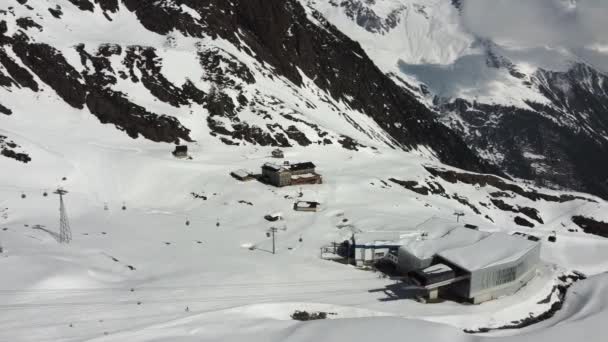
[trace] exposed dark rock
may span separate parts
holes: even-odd
[[[238,85],[234,79],[241,80],[247,84],[255,84],[255,79],[252,73],[245,64],[241,62],[234,56],[218,48],[212,48],[199,51],[198,55],[201,66],[208,72],[203,75],[203,80],[212,82],[212,83],[221,88],[228,87],[234,88]]]
[[[498,208],[504,211],[509,211],[517,213],[519,212],[516,207],[510,205],[501,200],[497,200],[493,199],[490,201]]]
[[[98,47],[97,54],[98,56],[109,57],[110,57],[114,55],[121,55],[123,50],[121,46],[117,44],[103,44]]]
[[[182,93],[188,98],[200,105],[205,105],[206,101],[207,94],[201,90],[196,87],[190,80],[187,80],[182,86]]]
[[[469,201],[468,198],[459,195],[455,193],[451,195],[447,194],[445,188],[440,184],[436,182],[429,181],[427,186],[422,185],[415,181],[403,181],[393,178],[389,178],[390,181],[399,185],[409,190],[425,196],[432,194],[437,195],[444,197],[448,199],[452,199],[468,207],[475,213],[478,215],[482,214],[480,210]]]
[[[95,3],[99,4],[102,10],[112,12],[117,12],[119,8],[119,0],[94,0]]]
[[[208,197],[201,194],[196,193],[194,192],[193,192],[190,194],[194,197],[193,198],[197,199],[201,199],[205,201],[209,198]]]
[[[563,202],[578,200],[583,200],[591,202],[595,202],[594,200],[580,196],[566,195],[555,196],[530,190],[526,190],[517,185],[505,181],[497,176],[481,174],[476,174],[439,169],[437,168],[426,166],[425,169],[433,175],[441,178],[451,183],[456,183],[461,182],[467,184],[474,185],[478,184],[482,186],[492,186],[503,191],[509,191],[534,201],[541,200],[564,203]]]
[[[42,80],[57,92],[57,93],[65,102],[74,107],[80,109],[84,107],[86,92],[86,88],[83,82],[81,75],[68,63],[60,52],[54,48],[44,43],[31,43],[27,42],[23,39],[17,39],[13,47],[14,52],[18,55],[23,63],[27,66]]]
[[[291,139],[296,141],[299,145],[303,146],[307,146],[313,143],[307,138],[305,134],[300,131],[293,124],[286,129],[284,129],[285,134]]]
[[[358,151],[360,146],[361,147],[365,147],[364,146],[360,144],[353,139],[347,136],[341,136],[338,142],[344,148],[349,150]]]
[[[23,163],[29,163],[31,160],[30,156],[25,153],[19,152],[15,152],[15,149],[21,147],[14,142],[7,139],[7,137],[0,135],[0,155],[6,157],[11,158]]]
[[[10,87],[12,84],[13,86],[13,80],[8,76],[3,73],[1,69],[0,71],[0,86],[5,87]]]
[[[502,191],[498,191],[490,193],[490,196],[497,198],[514,198],[515,196],[514,194]]]
[[[221,116],[236,117],[236,106],[233,101],[231,97],[217,90],[217,88],[213,88],[207,98],[207,102],[206,107],[209,112],[210,116]]]
[[[519,178],[534,180],[541,186],[565,187],[594,194],[608,199],[608,182],[606,178],[608,171],[608,143],[604,137],[608,135],[608,118],[605,114],[608,110],[608,76],[584,64],[576,64],[567,72],[557,72],[541,70],[530,76],[529,86],[538,89],[551,103],[550,105],[528,102],[529,109],[482,104],[458,100],[440,106],[438,111],[457,113],[463,121],[450,122],[453,128],[461,131],[469,145],[490,155],[501,155],[505,157],[497,161],[502,169]]]
[[[67,0],[69,1],[81,10],[94,12],[93,11],[94,9],[94,5],[91,1],[87,0]]]
[[[314,312],[310,313],[306,311],[301,311],[297,310],[290,316],[294,320],[302,321],[319,320],[326,319],[329,313],[331,315],[335,315],[335,313],[319,312]]]
[[[583,216],[573,216],[571,220],[585,232],[585,233],[592,234],[608,238],[608,223],[600,221],[590,218]]]
[[[84,66],[86,71],[83,74],[87,84],[89,87],[102,88],[118,83],[114,71],[109,60],[104,56],[99,56],[99,51],[97,56],[93,56],[85,50],[85,46],[82,44],[75,47],[80,56],[82,65]],[[89,65],[93,65],[93,70],[89,69]]]
[[[517,225],[532,228],[536,227],[535,226],[533,223],[519,216],[514,217],[514,221]]]
[[[31,18],[29,17],[25,17],[23,18],[19,18],[16,20],[16,24],[23,29],[26,30],[30,28],[35,28],[42,32],[43,28]]]
[[[468,207],[474,212],[479,215],[481,215],[481,213],[479,209],[472,204],[470,202],[466,197],[459,196],[458,194],[454,194],[450,197],[462,204]]]
[[[386,34],[398,25],[400,21],[400,14],[408,7],[404,6],[400,6],[389,13],[386,18],[382,18],[375,13],[374,11],[358,0],[330,0],[330,4],[336,7],[341,7],[344,9],[344,13],[359,26],[372,33]]]
[[[542,224],[544,224],[544,222],[540,216],[540,213],[536,209],[528,207],[513,206],[501,200],[495,199],[491,199],[491,202],[498,208],[504,211],[508,211],[516,213],[521,213],[527,216],[532,219],[533,219]]]
[[[0,37],[1,37],[6,33],[8,29],[7,24],[5,20],[0,20]],[[0,43],[2,43],[2,40],[0,40]]]
[[[221,1],[202,2],[191,0],[181,1],[197,11],[202,19],[196,19],[183,14],[178,7],[159,2],[153,6],[144,0],[124,0],[125,6],[136,14],[143,26],[154,32],[165,35],[175,30],[189,36],[200,37],[207,35],[224,38],[265,64],[272,66],[278,74],[284,76],[298,86],[303,84],[301,72],[313,79],[316,85],[327,91],[336,99],[343,99],[352,107],[368,114],[397,141],[404,147],[413,147],[419,144],[430,146],[444,162],[476,171],[500,172],[481,160],[468,149],[460,137],[435,120],[434,115],[423,105],[384,74],[367,56],[359,44],[351,40],[330,24],[317,12],[311,11],[317,23],[311,22],[301,4],[294,0],[277,1],[255,0],[231,2]]]
[[[12,110],[6,107],[1,104],[0,105],[0,113],[7,115],[11,115],[12,114]],[[0,79],[1,81],[1,77]],[[0,84],[1,86],[1,82]]]
[[[48,10],[51,14],[54,17],[58,19],[62,19],[61,18],[63,14],[61,6],[58,5],[54,8],[48,8]]]
[[[519,211],[530,218],[533,219],[542,224],[544,224],[544,222],[540,215],[539,211],[536,209],[528,207],[520,207],[518,206]]]
[[[189,130],[181,125],[177,119],[164,115],[159,115],[149,112],[144,108],[132,103],[121,94],[105,89],[92,89],[86,100],[86,104],[89,110],[103,123],[109,123],[113,124],[118,128],[125,131],[131,138],[137,138],[140,134],[147,139],[158,142],[162,142],[179,143],[180,139],[187,141],[192,141],[189,135]]]
[[[404,181],[392,178],[388,180],[399,185],[409,190],[425,196],[430,194],[429,193],[431,192],[429,188],[419,185],[419,183],[415,181]]]
[[[291,145],[280,144],[272,135],[268,133],[263,131],[260,127],[256,126],[252,126],[246,123],[237,123],[232,126],[233,131],[231,135],[233,139],[243,140],[255,145],[268,146],[288,147]]]
[[[39,87],[33,76],[31,75],[29,71],[25,69],[20,66],[12,59],[7,55],[3,48],[0,48],[0,62],[6,69],[9,74],[16,83],[20,86],[29,88],[34,91],[38,92]]]
[[[182,89],[174,85],[164,77],[161,71],[162,65],[162,61],[157,55],[154,48],[137,46],[131,46],[127,48],[127,54],[125,59],[125,63],[130,69],[131,75],[134,75],[133,68],[137,68],[141,74],[141,80],[143,84],[150,92],[150,93],[163,102],[168,103],[176,107],[189,104],[188,97],[183,93]]]

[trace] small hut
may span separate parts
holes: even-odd
[[[171,153],[177,158],[187,158],[188,156],[188,146],[186,145],[176,145],[175,150]]]
[[[236,179],[243,182],[252,180],[254,179],[254,175],[250,172],[247,170],[243,169],[239,169],[230,173],[231,176]]]
[[[284,152],[280,149],[276,149],[272,151],[271,154],[273,158],[281,159],[285,157],[284,154]]]

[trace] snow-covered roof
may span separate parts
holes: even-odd
[[[235,176],[243,178],[249,177],[251,174],[252,173],[244,169],[240,169],[232,172]]]
[[[448,220],[443,218],[433,217],[419,224],[414,228],[424,234],[426,239],[434,239],[442,237],[454,228],[463,227],[463,223],[459,223],[454,220]]]
[[[437,265],[433,265],[423,270],[422,272],[426,274],[438,274],[452,271],[452,268],[444,264],[435,264]]]
[[[388,232],[382,231],[376,232],[363,232],[355,235],[355,241],[357,245],[369,245],[367,246],[376,245],[378,246],[383,245],[399,245],[401,238],[401,233],[392,231]]]
[[[519,237],[514,236],[504,233],[494,233],[473,244],[463,247],[446,250],[440,253],[439,256],[460,267],[471,272],[482,269],[499,265],[517,260],[539,245],[539,242],[535,242]]]
[[[428,236],[407,242],[399,249],[404,250],[410,254],[420,259],[428,259],[441,252],[447,250],[471,245],[488,236],[489,233],[482,232],[461,227],[457,227],[449,230],[440,236],[433,234],[433,238]],[[436,233],[439,231],[433,231]]]
[[[296,204],[297,207],[302,208],[315,208],[319,206],[320,204],[319,202],[309,201],[298,201]]]
[[[283,166],[268,162],[263,165],[263,168],[272,169],[270,170],[279,171],[284,170],[284,168]]]

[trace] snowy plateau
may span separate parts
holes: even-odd
[[[474,0],[0,0],[0,341],[366,341],[416,339],[435,342],[606,341],[604,325],[608,318],[608,78],[601,58],[606,50],[601,43],[590,50],[559,49],[482,35],[466,24]],[[431,219],[465,223],[487,233],[527,234],[541,239],[541,261],[531,281],[513,294],[475,305],[448,300],[427,303],[403,294],[401,280],[369,267],[358,267],[321,258],[322,247],[358,236],[393,236],[403,240],[420,233],[418,227]],[[282,161],[314,163],[323,183],[276,187],[257,180],[243,181],[233,178],[259,172],[263,164]],[[62,244],[58,189],[64,189],[62,212],[69,221],[71,242]],[[298,311],[327,314],[326,319],[303,322],[291,318]],[[319,202],[315,212],[293,210],[298,201]],[[189,146],[186,159],[171,155],[177,144]],[[284,152],[282,160],[271,157],[277,148]],[[568,12],[584,1],[569,1]]]

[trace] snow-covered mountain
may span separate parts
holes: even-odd
[[[501,341],[516,342],[546,338],[563,342],[576,333],[598,329],[606,317],[605,273],[608,268],[608,209],[600,179],[604,175],[603,142],[604,75],[588,63],[567,64],[565,69],[529,66],[499,42],[480,39],[462,27],[463,3],[458,1],[350,0],[10,0],[0,3],[0,265],[0,341],[231,341],[368,340],[416,329],[421,338],[439,342],[452,335],[464,341],[486,341],[472,332],[519,326],[504,332]],[[361,234],[417,236],[419,225],[434,217],[451,222],[457,218],[486,232],[526,233],[542,239],[542,264],[533,281],[514,295],[480,305],[462,305],[451,302],[426,305],[404,297],[394,280],[377,273],[319,259],[320,247]],[[287,161],[314,161],[324,184],[277,188],[256,181],[240,182],[229,174],[243,168],[257,173],[276,147],[282,147]],[[58,186],[68,191],[64,198],[73,238],[70,245],[59,244]],[[289,319],[296,310],[329,312],[328,322],[306,324]],[[321,209],[315,213],[293,211],[295,200],[319,201]],[[509,175],[585,190],[581,192],[550,189]],[[188,145],[190,158],[178,159],[170,155],[176,143]],[[276,255],[271,254],[273,242],[266,233],[276,227]],[[269,223],[264,216],[280,212],[283,220]],[[588,340],[602,341],[600,334]]]
[[[515,177],[538,180],[540,184],[564,186],[603,195],[607,195],[608,116],[607,77],[603,70],[608,56],[596,53],[595,58],[590,57],[596,50],[564,48],[549,41],[544,45],[518,40],[495,40],[489,32],[480,31],[478,23],[470,23],[471,16],[485,19],[500,17],[500,13],[478,13],[479,1],[417,0],[338,1],[332,0],[302,1],[319,11],[342,31],[359,43],[381,69],[409,89],[438,114],[444,123],[461,133],[471,148]],[[526,25],[527,13],[520,13],[509,26]],[[567,15],[578,9],[575,2],[563,8]],[[512,4],[513,10],[525,10],[525,2]],[[546,16],[551,16],[549,4]],[[497,11],[504,7],[497,3]],[[540,33],[530,29],[531,35]]]
[[[263,146],[341,145],[346,148],[382,146],[411,149],[429,149],[444,162],[475,170],[490,170],[469,150],[458,136],[435,120],[428,110],[381,72],[357,45],[326,22],[315,12],[307,11],[297,3],[251,2],[234,4],[229,2],[165,1],[151,3],[138,1],[22,2],[3,11],[2,27],[3,93],[12,95],[1,101],[4,109],[18,120],[21,114],[16,100],[43,92],[56,93],[60,105],[93,114],[103,123],[113,124],[133,138],[140,136],[157,142],[198,141],[210,134],[226,144],[253,144]]]

